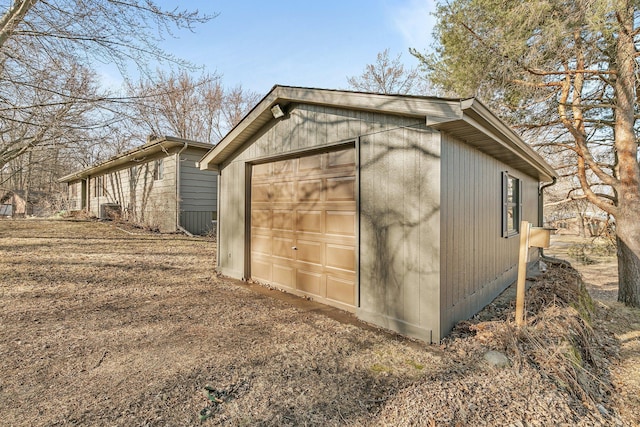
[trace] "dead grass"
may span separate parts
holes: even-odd
[[[509,301],[498,301],[477,317],[486,330],[458,336],[442,346],[429,346],[365,326],[346,314],[277,292],[216,277],[214,273],[215,246],[210,239],[157,234],[131,229],[119,229],[109,222],[27,221],[0,221],[0,410],[3,426],[105,425],[114,426],[257,425],[430,425],[612,425],[617,418],[623,425],[633,425],[639,404],[634,388],[613,381],[615,399],[598,401],[611,413],[607,418],[569,387],[564,387],[539,363],[509,352],[508,340],[499,345],[512,359],[512,367],[497,369],[482,362],[484,351],[495,347],[501,324],[510,325],[513,313]],[[636,343],[637,316],[617,332],[617,336]],[[602,322],[619,325],[617,306],[613,306]],[[599,331],[599,317],[584,330]],[[631,374],[639,365],[620,365]],[[629,406],[628,413],[619,410],[621,404]]]
[[[206,239],[146,233],[129,234],[108,223],[56,221],[4,221],[0,223],[1,324],[0,339],[0,411],[4,425],[198,425],[200,411],[213,406],[205,394],[205,386],[220,391],[228,390],[229,398],[212,413],[209,422],[236,425],[281,425],[362,423],[391,394],[425,374],[418,366],[438,366],[439,351],[384,333],[338,321],[302,308],[214,276],[214,244]]]
[[[515,327],[513,301],[508,291],[497,299],[485,310],[473,319],[459,323],[444,343],[451,364],[449,370],[408,388],[387,407],[382,416],[386,424],[392,425],[394,419],[405,420],[419,414],[437,425],[580,425],[584,426],[605,425],[629,425],[618,414],[610,373],[610,359],[617,359],[619,345],[608,330],[590,324],[597,316],[593,304],[578,273],[570,267],[552,266],[547,273],[535,279],[527,291],[527,326],[520,328]],[[500,369],[483,366],[479,358],[489,350],[497,350],[508,356],[512,367]]]
[[[615,255],[597,248],[589,250],[590,257],[594,262],[586,264],[572,257],[571,248],[586,246],[606,246],[610,243],[604,239],[583,238],[573,235],[554,235],[552,239],[552,247],[545,252],[550,255],[571,261],[581,275],[589,294],[593,297],[598,314],[596,321],[600,327],[613,333],[619,344],[619,357],[612,361],[610,370],[611,380],[615,390],[612,399],[622,417],[632,425],[640,426],[640,309],[627,307],[617,301],[617,261]]]

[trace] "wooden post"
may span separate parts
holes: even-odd
[[[516,310],[515,314],[516,326],[521,327],[524,323],[525,286],[526,278],[526,269],[529,245],[529,241],[530,223],[526,221],[522,221],[520,227],[520,240],[519,255],[518,270],[516,294]]]

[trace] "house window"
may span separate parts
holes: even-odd
[[[522,196],[522,187],[520,179],[514,177],[507,172],[502,172],[502,237],[508,237],[513,236],[518,234],[521,220]]]
[[[95,193],[96,197],[100,197],[104,195],[104,176],[99,176],[95,178]]]
[[[153,172],[154,174],[154,180],[162,180],[163,178],[164,171],[163,170],[163,159],[159,159],[154,161],[154,170]]]

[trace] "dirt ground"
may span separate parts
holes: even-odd
[[[596,329],[615,334],[615,341],[598,340],[612,356],[606,363],[598,402],[584,400],[539,367],[513,360],[509,367],[498,368],[484,362],[483,354],[493,347],[487,333],[456,337],[441,345],[427,345],[360,323],[351,315],[273,290],[217,277],[214,272],[215,244],[211,239],[155,234],[107,222],[56,220],[0,221],[0,418],[6,426],[171,426],[208,425],[252,426],[299,425],[413,425],[436,426],[492,425],[530,426],[559,425],[640,425],[640,312],[619,305],[612,290],[615,269],[604,268],[600,273],[583,271],[589,288],[598,293]],[[507,299],[483,312],[488,320],[513,314]],[[476,330],[493,325],[486,321],[467,327]]]

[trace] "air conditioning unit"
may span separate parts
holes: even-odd
[[[100,212],[99,219],[115,219],[121,216],[121,206],[116,203],[104,203],[100,205]]]

